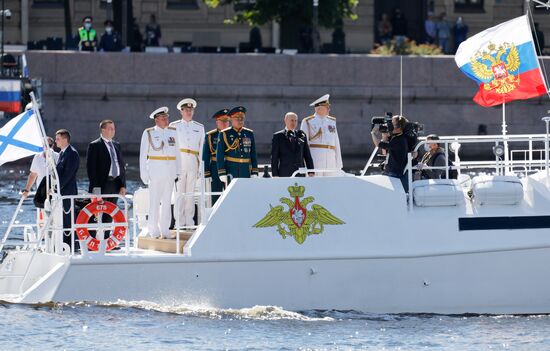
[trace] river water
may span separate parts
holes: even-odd
[[[397,315],[373,314],[354,311],[287,311],[277,306],[257,306],[236,310],[220,310],[202,306],[160,305],[145,301],[114,301],[108,304],[81,303],[40,305],[31,306],[0,303],[0,350],[51,350],[55,349],[80,350],[128,349],[137,350],[428,350],[550,350],[550,315],[517,316],[499,315],[468,315],[454,316],[432,315]],[[4,165],[0,170],[0,225],[6,226],[20,197],[18,191],[25,186],[27,165],[17,166]],[[32,220],[34,214],[31,202],[27,201],[21,214],[21,220]],[[132,179],[127,186],[132,193],[140,184]],[[130,167],[130,177],[136,179],[136,170]],[[79,189],[87,189],[85,181],[79,183]],[[86,178],[82,171],[81,179]],[[0,235],[6,230],[2,227]]]

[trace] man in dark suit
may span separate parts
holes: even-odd
[[[297,129],[298,118],[295,113],[290,112],[285,115],[284,121],[285,125],[285,129],[277,132],[273,135],[271,156],[272,174],[275,177],[290,177],[299,168],[304,167],[304,162],[308,169],[313,169],[314,166],[309,147],[306,134],[301,130]]]
[[[100,122],[100,137],[88,144],[86,164],[89,181],[89,192],[93,193],[95,188],[100,188],[100,194],[119,194],[123,196],[126,194],[126,189],[125,166],[122,156],[120,144],[113,140],[116,131],[114,122],[111,120],[104,120]],[[112,217],[107,214],[102,214],[102,223],[112,223]],[[114,197],[103,199],[117,204],[118,198]],[[110,231],[106,229],[102,238],[106,238],[110,236]],[[95,235],[95,231],[90,234],[98,239]]]
[[[56,167],[59,179],[60,189],[60,195],[77,195],[77,187],[76,176],[79,168],[80,160],[78,153],[70,144],[71,137],[69,131],[65,129],[61,129],[56,132],[55,139],[56,144],[60,150],[58,161]],[[63,218],[63,227],[68,229],[71,225],[71,201],[68,199],[63,199],[63,206],[64,211]],[[70,246],[71,244],[71,240],[70,231],[65,231],[63,241]]]
[[[126,189],[125,166],[122,156],[120,144],[113,140],[115,133],[115,123],[111,120],[104,120],[100,122],[100,137],[92,142],[88,145],[86,162],[89,181],[89,192],[93,193],[94,188],[101,188],[101,194],[115,194],[126,195]],[[116,197],[110,200],[116,203]]]

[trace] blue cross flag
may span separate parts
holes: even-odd
[[[38,120],[33,110],[29,110],[12,119],[0,129],[0,166],[5,163],[13,161],[39,153],[43,151],[43,138]]]

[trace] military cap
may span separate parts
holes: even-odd
[[[212,118],[216,119],[224,117],[228,118],[227,117],[229,110],[227,109],[223,109],[218,111],[213,114]]]
[[[160,115],[167,114],[168,114],[169,110],[169,108],[165,106],[163,106],[153,111],[150,115],[150,119],[154,119],[156,117]]]
[[[326,94],[316,100],[309,105],[310,106],[318,107],[319,106],[330,106],[329,100],[330,96],[329,94]]]
[[[238,113],[243,113],[243,115],[247,111],[245,107],[242,106],[238,106],[233,108],[229,111],[228,115],[231,116]]]
[[[188,98],[186,98],[182,100],[177,104],[177,109],[180,110],[185,107],[192,108],[196,108],[197,104],[197,103],[194,99]]]

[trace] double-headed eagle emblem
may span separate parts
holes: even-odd
[[[283,205],[274,206],[270,205],[270,209],[266,216],[253,226],[255,228],[276,226],[278,232],[284,239],[288,236],[292,236],[298,244],[302,244],[309,235],[322,233],[325,225],[338,225],[346,223],[333,215],[326,209],[322,206],[315,204],[311,205],[310,209],[307,209],[307,205],[314,201],[314,197],[310,196],[300,200],[304,196],[305,188],[296,184],[287,188],[291,198],[280,198],[279,201],[289,207],[286,210]]]
[[[520,78],[518,72],[520,65],[519,53],[515,45],[508,43],[503,43],[497,47],[494,43],[489,43],[486,50],[480,49],[470,60],[470,62],[474,75],[486,83],[483,86],[485,90],[494,90],[498,93],[503,94],[508,93],[515,89],[520,84]]]

